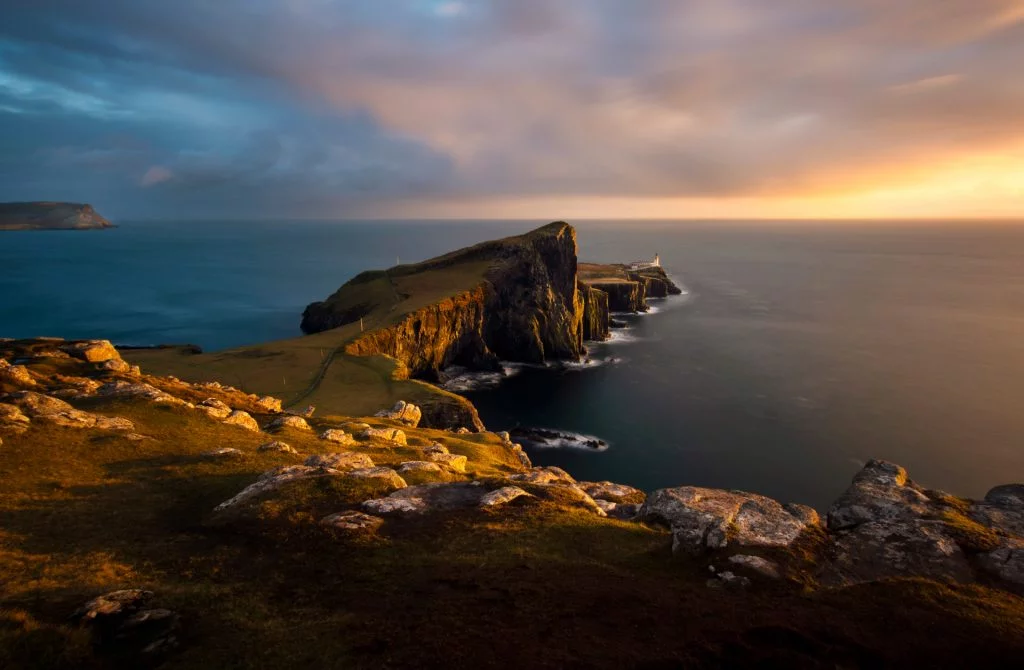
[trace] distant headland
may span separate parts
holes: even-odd
[[[0,231],[21,230],[82,230],[114,228],[114,224],[97,213],[90,204],[59,202],[11,202],[9,203],[0,203]]]

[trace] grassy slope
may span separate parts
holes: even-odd
[[[212,524],[210,510],[274,465],[297,462],[297,458],[254,451],[266,438],[181,409],[96,400],[75,403],[81,408],[129,417],[154,440],[133,444],[116,435],[38,425],[22,436],[5,437],[0,470],[0,668],[102,667],[111,660],[96,657],[83,634],[65,625],[67,614],[83,601],[108,589],[141,586],[157,592],[157,605],[177,610],[184,618],[183,647],[163,668],[421,667],[631,667],[643,663],[672,668],[683,662],[708,667],[768,659],[794,668],[821,661],[828,667],[878,667],[881,663],[984,666],[1024,652],[1024,606],[1020,598],[978,587],[947,587],[923,581],[903,581],[816,594],[779,586],[735,592],[706,589],[705,562],[672,558],[664,530],[603,519],[553,503],[516,504],[495,512],[472,511],[415,521],[389,520],[379,535],[354,539],[335,536],[314,525],[320,514],[340,509],[366,497],[367,491],[311,484],[264,503],[254,528]],[[470,456],[473,475],[490,476],[512,469],[493,435],[456,436],[446,432],[409,430],[413,443],[440,439],[454,452]],[[363,448],[380,464],[413,458],[413,449]],[[311,434],[291,432],[281,437],[305,453],[325,450]],[[242,449],[242,460],[208,461],[198,453],[221,445]]]
[[[188,354],[179,349],[125,351],[124,358],[156,374],[173,375],[189,381],[220,381],[257,393],[274,395],[294,404],[315,404],[321,411],[357,415],[369,413],[401,399],[420,404],[445,392],[417,381],[394,379],[395,363],[383,357],[359,358],[340,353],[344,345],[359,335],[359,325],[355,323],[317,334],[201,355]],[[411,312],[480,285],[490,261],[474,261],[417,273],[416,266],[401,266],[371,280],[346,289],[339,299],[354,304],[372,302],[372,311],[362,320],[365,329],[393,325]],[[317,378],[323,364],[332,353],[337,351],[316,391],[308,395],[303,394]]]

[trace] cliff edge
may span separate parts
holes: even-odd
[[[0,203],[0,230],[77,230],[115,228],[112,223],[100,215],[88,204],[57,202],[15,202],[11,203]]]

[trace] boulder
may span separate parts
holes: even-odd
[[[593,499],[596,506],[602,510],[608,517],[626,521],[632,521],[636,519],[642,505],[638,504],[617,503],[602,499]]]
[[[225,420],[232,412],[232,408],[224,402],[214,398],[209,398],[196,405],[196,409],[205,413],[212,418],[218,420]]]
[[[996,487],[989,491],[983,500],[972,504],[969,513],[971,519],[989,528],[1005,534],[1024,537],[1024,484],[1010,484]]]
[[[726,547],[731,543],[743,546],[787,547],[793,544],[801,534],[820,525],[815,512],[802,506],[786,507],[769,498],[751,493],[694,487],[679,487],[654,491],[641,507],[640,516],[643,520],[665,523],[673,533],[673,552],[698,552]]]
[[[320,525],[330,529],[348,532],[376,531],[383,523],[384,519],[357,511],[346,511],[327,516],[320,520]]]
[[[261,474],[257,480],[230,499],[218,505],[214,511],[219,512],[239,505],[268,492],[272,491],[286,483],[312,478],[328,476],[340,476],[344,474],[339,471],[325,468],[302,465],[279,466]]]
[[[423,449],[424,453],[428,455],[433,454],[446,454],[450,453],[448,449],[443,445],[439,443],[434,443]]]
[[[407,444],[405,432],[399,429],[381,429],[369,428],[356,435],[360,440],[381,440],[391,442],[399,445],[406,446]]]
[[[431,462],[440,464],[458,473],[465,473],[468,460],[466,456],[447,453],[432,453],[428,456]]]
[[[391,488],[399,489],[403,489],[408,486],[404,479],[393,469],[385,467],[368,467],[350,470],[347,474],[351,477],[361,479],[367,479],[378,480]]]
[[[171,610],[160,608],[146,608],[147,603],[153,596],[152,592],[139,589],[126,589],[105,594],[87,602],[72,615],[72,620],[91,630],[95,644],[101,649],[123,653],[128,652],[152,655],[170,650],[178,645],[176,636],[179,626],[179,616]]]
[[[243,452],[235,448],[219,448],[214,450],[203,452],[201,455],[206,458],[213,459],[220,459],[239,458],[244,456]]]
[[[772,561],[759,556],[738,554],[729,557],[728,561],[735,566],[748,569],[763,576],[774,579],[779,579],[781,575],[778,564]]]
[[[343,471],[358,469],[374,468],[374,464],[371,458],[365,454],[350,452],[336,453],[322,454],[309,456],[304,463],[307,466]]]
[[[337,429],[327,429],[318,436],[322,440],[329,441],[341,445],[350,445],[355,443],[354,438],[343,430]]]
[[[441,473],[441,466],[434,462],[420,461],[408,461],[400,464],[398,470],[400,474],[419,472],[437,473]]]
[[[1002,544],[996,549],[978,556],[977,561],[980,568],[991,576],[1005,583],[1019,593],[1024,593],[1024,539],[1018,538],[1004,538]]]
[[[4,359],[0,359],[0,383],[7,383],[22,387],[32,387],[36,386],[36,382],[26,367],[21,365],[12,365]]]
[[[483,496],[479,502],[479,506],[484,507],[492,507],[506,504],[519,497],[528,496],[532,497],[529,493],[518,487],[514,486],[507,486],[491,491]]]
[[[376,413],[375,416],[392,420],[397,421],[414,428],[418,426],[422,417],[422,412],[419,407],[400,399],[390,410],[382,410]]]
[[[521,466],[528,469],[532,469],[533,465],[528,455],[520,444],[516,443],[511,445],[514,454],[519,460]]]
[[[48,395],[31,391],[21,391],[6,395],[5,401],[20,408],[22,412],[33,418],[44,415],[75,410],[72,406],[66,402]]]
[[[268,430],[274,431],[287,428],[297,430],[311,432],[312,428],[304,418],[292,415],[284,415],[274,419],[268,426]]]
[[[32,421],[22,411],[19,407],[11,404],[4,403],[0,403],[0,430],[12,433],[19,434],[24,433],[29,427]]]
[[[555,483],[576,485],[576,480],[564,470],[555,466],[547,466],[545,467],[536,467],[527,472],[510,475],[509,480],[518,481],[531,484],[546,485]]]
[[[282,410],[282,401],[279,399],[268,395],[266,396],[257,397],[256,403],[269,413],[280,413]]]
[[[93,363],[97,363],[113,359],[120,360],[121,356],[113,345],[108,340],[91,340],[93,341],[75,342],[62,346],[61,350],[76,358]]]
[[[255,419],[245,411],[235,410],[224,419],[223,423],[231,425],[235,425],[254,432],[259,432],[260,428]]]
[[[75,428],[93,428],[102,430],[125,431],[134,431],[134,425],[130,420],[119,417],[105,417],[76,409],[62,400],[31,391],[22,391],[7,395],[7,399],[34,419],[64,427]]]
[[[457,482],[455,483],[432,483],[407,487],[395,492],[384,498],[370,500],[363,503],[363,508],[366,512],[383,515],[394,514],[416,514],[478,507],[482,499],[487,493],[486,489],[477,483]]]
[[[642,502],[646,496],[644,492],[636,488],[625,485],[613,483],[608,481],[600,482],[579,482],[579,487],[596,500],[605,500],[610,502],[619,503],[629,500],[638,500]]]
[[[866,522],[918,518],[928,514],[931,501],[921,488],[909,480],[905,469],[895,464],[878,460],[870,460],[855,477],[852,484],[843,495],[832,504],[826,517],[829,530],[839,530],[853,527]]]
[[[96,394],[101,397],[135,400],[142,400],[156,404],[162,404],[184,406],[189,404],[147,383],[118,380],[102,385],[97,389]]]
[[[132,368],[130,364],[119,358],[112,358],[95,364],[96,370],[106,372],[130,373]]]
[[[295,449],[286,443],[281,441],[273,441],[260,445],[257,449],[258,452],[277,452],[297,455],[298,453]]]

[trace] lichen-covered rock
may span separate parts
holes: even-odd
[[[230,499],[219,504],[214,511],[219,512],[239,505],[252,499],[276,489],[286,483],[311,478],[329,476],[342,476],[342,472],[325,468],[302,465],[279,466],[260,475],[257,481],[247,487]]]
[[[342,471],[373,468],[375,465],[371,458],[365,454],[350,452],[342,452],[338,453],[321,454],[309,456],[304,463],[306,466],[324,468]]]
[[[727,559],[733,565],[751,570],[763,576],[774,579],[779,579],[781,575],[779,565],[775,562],[759,556],[738,554],[731,556]]]
[[[325,429],[319,436],[320,439],[342,445],[349,445],[354,444],[355,441],[353,437],[344,431],[339,429]]]
[[[20,408],[30,417],[36,420],[70,428],[93,428],[101,430],[124,431],[134,431],[134,425],[130,420],[120,417],[108,417],[78,410],[62,400],[31,391],[21,391],[6,396],[9,401]],[[11,422],[20,423],[15,418]]]
[[[516,443],[511,445],[512,450],[514,454],[519,460],[522,467],[529,469],[533,468],[533,465],[528,455],[520,444]]]
[[[418,472],[435,473],[441,473],[441,466],[434,462],[420,461],[408,461],[400,464],[398,470],[400,474],[414,473]]]
[[[931,501],[919,487],[909,480],[905,469],[895,464],[873,459],[855,476],[852,484],[842,496],[831,505],[827,517],[828,529],[835,530],[850,528],[866,522],[916,518],[927,515]]]
[[[204,452],[201,455],[206,458],[213,459],[222,459],[239,458],[244,456],[243,452],[235,448],[228,448],[220,448]]]
[[[146,383],[119,380],[102,385],[96,392],[96,396],[134,400],[143,400],[151,403],[183,406],[189,404],[184,401]]]
[[[989,491],[984,500],[976,502],[971,506],[969,514],[972,519],[981,524],[996,531],[1009,535],[1024,537],[1024,484],[1009,484],[996,487]]]
[[[666,523],[673,533],[673,552],[697,552],[725,547],[732,543],[744,546],[787,547],[793,544],[801,534],[818,525],[813,510],[797,508],[801,513],[796,514],[773,499],[751,493],[694,487],[679,487],[654,491],[642,506],[640,516],[645,520]]]
[[[295,449],[285,442],[275,440],[261,445],[256,450],[260,452],[276,452],[296,455],[299,453]]]
[[[351,477],[361,479],[368,479],[377,480],[389,487],[397,489],[403,489],[408,486],[406,482],[395,470],[385,467],[368,467],[351,470],[347,474]]]
[[[20,408],[20,410],[30,417],[34,418],[39,416],[75,410],[72,406],[66,402],[48,395],[32,391],[20,391],[6,395],[5,401]]]
[[[95,366],[98,371],[110,372],[129,373],[132,367],[129,363],[119,358],[113,358],[96,363]]]
[[[429,455],[432,454],[446,454],[450,453],[448,449],[443,445],[439,443],[434,443],[424,448],[424,453]]]
[[[482,507],[492,507],[506,504],[519,497],[528,496],[532,497],[529,493],[518,487],[514,486],[507,486],[491,491],[483,496],[478,503]]]
[[[268,395],[266,396],[257,397],[256,403],[269,413],[280,413],[282,410],[282,401],[279,399]]]
[[[232,408],[224,402],[214,398],[209,398],[196,405],[196,409],[203,412],[212,418],[218,420],[225,420],[232,412]]]
[[[596,506],[602,510],[608,517],[625,521],[635,521],[642,505],[638,504],[618,503],[602,499],[593,499]]]
[[[28,430],[32,420],[22,412],[20,408],[14,405],[5,403],[0,403],[0,430],[16,434],[20,434]]]
[[[644,492],[636,488],[603,480],[602,482],[579,482],[579,487],[596,500],[604,500],[612,502],[619,503],[629,500],[642,502],[646,496]]]
[[[576,485],[576,480],[564,470],[555,466],[546,466],[544,467],[536,467],[525,473],[519,473],[509,476],[510,480],[542,485],[555,483]]]
[[[405,432],[399,429],[383,429],[369,428],[358,434],[357,437],[362,440],[381,440],[404,446],[407,444]]]
[[[35,387],[37,384],[27,368],[21,365],[12,365],[5,359],[0,359],[0,383],[8,383],[20,387]]]
[[[116,649],[122,653],[131,652],[151,655],[160,652],[168,651],[177,645],[176,635],[179,625],[179,616],[172,611],[162,608],[146,608],[147,603],[153,596],[152,592],[140,589],[126,589],[105,594],[91,600],[73,613],[72,620],[92,630],[95,644],[102,649]]]
[[[384,521],[381,517],[375,516],[352,510],[330,515],[321,519],[320,524],[325,527],[349,533],[354,532],[370,532],[375,531],[380,528]]]
[[[411,486],[392,493],[388,497],[366,501],[362,506],[365,511],[374,514],[416,514],[478,507],[487,490],[477,483],[457,482],[455,483],[434,483]]]
[[[1024,592],[1024,539],[1018,538],[1004,538],[1001,546],[992,551],[979,555],[977,559],[979,567],[991,576],[1003,582],[1018,592]]]
[[[447,453],[432,453],[427,456],[432,462],[440,464],[458,473],[465,473],[468,460],[466,456]]]
[[[75,357],[88,362],[97,363],[109,360],[120,360],[121,357],[114,346],[107,340],[94,340],[88,341],[70,343],[61,347],[61,350]]]
[[[254,418],[246,412],[239,410],[235,410],[224,419],[223,423],[231,425],[235,425],[254,432],[260,432],[260,427]]]
[[[308,432],[312,432],[312,428],[304,418],[293,415],[284,415],[276,418],[267,426],[268,430],[275,431],[285,429],[290,429]]]
[[[422,417],[422,412],[419,407],[400,399],[390,410],[382,410],[376,413],[375,416],[392,420],[397,421],[414,428],[418,426]]]
[[[407,514],[413,514],[423,512],[426,508],[426,504],[422,499],[414,498],[392,498],[388,497],[365,501],[362,505],[363,509],[371,514],[380,515]]]

